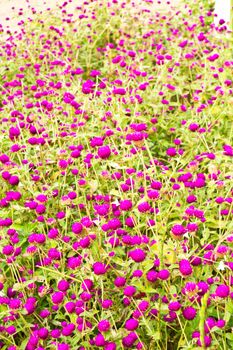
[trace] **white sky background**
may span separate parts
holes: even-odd
[[[44,10],[48,7],[53,7],[56,2],[62,3],[66,0],[0,0],[0,24],[4,25],[4,27],[8,25],[13,29],[17,29],[17,22],[28,17],[26,14],[29,11],[24,11],[24,16],[17,17],[17,13],[19,8],[27,9],[29,4],[30,6],[35,8],[39,11]],[[215,6],[215,13],[218,14],[218,18],[215,18],[215,23],[217,27],[219,19],[223,19],[229,23],[230,19],[230,0],[215,0],[216,5]],[[158,0],[154,0],[155,8],[158,9],[167,8],[167,0],[160,0],[160,4],[158,4]],[[73,5],[69,4],[71,7],[80,4],[85,0],[73,0]],[[180,0],[170,0],[170,4],[174,6],[178,4]],[[190,1],[194,1],[198,3],[199,0],[186,0],[185,3],[189,3]],[[9,16],[11,19],[9,22],[4,19]],[[141,0],[135,0],[135,3],[143,1]],[[12,7],[15,7],[16,10],[12,10]]]
[[[218,24],[219,20],[219,19],[223,19],[227,22],[231,21],[230,20],[230,1],[232,0],[215,0],[216,5],[215,8],[215,12],[218,16],[218,20],[216,17],[215,21],[216,25]]]

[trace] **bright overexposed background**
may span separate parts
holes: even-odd
[[[215,18],[215,24],[217,25],[219,21],[219,19],[224,19],[228,24],[230,21],[230,4],[231,0],[215,0],[216,5],[215,6],[215,13],[219,16]]]
[[[8,28],[13,32],[18,29],[17,23],[22,20],[25,20],[32,15],[32,9],[34,8],[37,13],[43,12],[48,8],[54,8],[56,3],[62,4],[65,0],[0,0],[0,27],[3,26],[5,30]],[[220,19],[224,19],[228,24],[230,20],[230,0],[215,0],[215,13],[219,16],[215,18],[215,24],[218,25]],[[154,9],[164,11],[169,10],[170,5],[175,7],[178,6],[181,0],[154,0]],[[74,8],[78,5],[82,4],[85,0],[73,0],[71,1],[67,0],[68,4],[68,10]],[[150,1],[144,0],[133,0],[137,4],[145,4]],[[191,1],[199,2],[196,0],[187,0],[183,2],[189,5]],[[23,8],[24,10],[22,15],[18,16],[19,9]],[[99,0],[95,0],[97,4]],[[1,27],[0,32],[1,34]]]

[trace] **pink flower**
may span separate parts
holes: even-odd
[[[224,298],[228,297],[230,293],[230,289],[229,286],[223,284],[221,285],[220,285],[217,287],[215,292],[216,296],[221,297],[219,298]]]
[[[197,312],[195,308],[191,307],[186,307],[183,311],[182,313],[185,319],[189,320],[193,320],[196,316]]]
[[[191,275],[193,271],[192,267],[189,261],[185,259],[184,259],[179,262],[179,269],[182,275],[185,276]]]
[[[138,320],[136,320],[132,318],[131,318],[127,320],[125,324],[125,328],[129,331],[132,331],[138,328],[139,324]]]
[[[106,332],[110,329],[110,325],[111,326],[109,321],[107,320],[101,320],[98,324],[98,328],[99,332]]]
[[[83,229],[83,227],[81,223],[77,222],[75,223],[73,223],[72,228],[72,232],[76,234],[81,234]]]
[[[139,249],[131,250],[129,253],[129,255],[132,259],[133,260],[136,262],[143,262],[141,261],[145,260],[146,256],[146,254],[143,250],[138,248]]]
[[[101,146],[103,147],[99,147],[98,150],[98,155],[101,159],[105,159],[109,158],[109,157],[111,154],[111,150],[109,146]]]

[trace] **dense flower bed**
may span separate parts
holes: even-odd
[[[0,174],[1,178],[0,201],[0,348],[11,350],[22,349],[31,350],[56,349],[60,350],[113,349],[231,349],[233,320],[233,263],[232,184],[233,152],[232,143],[233,61],[227,37],[227,30],[222,20],[217,28],[213,24],[213,9],[203,1],[169,14],[160,14],[150,8],[149,0],[140,6],[129,2],[113,1],[85,4],[72,13],[66,10],[66,3],[59,9],[34,19],[18,34],[2,43],[0,68],[1,80],[0,111],[1,115],[0,152]]]

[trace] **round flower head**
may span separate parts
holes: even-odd
[[[12,325],[7,327],[6,326],[5,330],[9,335],[13,335],[16,331],[16,330],[15,326]]]
[[[61,280],[60,282],[59,280],[58,287],[59,291],[67,291],[65,290],[69,289],[69,283],[65,280]]]
[[[46,328],[42,328],[38,330],[38,334],[39,338],[44,339],[46,339],[48,337],[49,333],[47,329]]]
[[[167,280],[169,278],[170,274],[170,272],[168,270],[164,269],[165,270],[160,270],[158,273],[158,278],[162,280]]]
[[[97,334],[97,336],[95,338],[95,345],[99,347],[101,347],[105,345],[105,340],[104,336],[100,333],[101,334]]]
[[[183,311],[182,313],[185,319],[188,320],[193,320],[196,316],[197,312],[195,308],[191,307],[186,307]]]
[[[123,277],[118,276],[118,278],[117,276],[114,282],[114,285],[117,287],[121,287],[125,285],[126,281],[127,280]]]
[[[185,259],[184,259],[179,262],[179,269],[182,275],[185,276],[191,275],[193,271],[192,267],[189,261]]]
[[[92,267],[95,275],[102,275],[106,273],[107,269],[106,270],[106,265],[100,262],[97,262],[93,264]]]
[[[92,280],[88,279],[84,279],[82,284],[81,285],[82,289],[85,291],[90,291],[93,287],[94,284]]]
[[[60,291],[58,292],[53,293],[51,297],[52,299],[52,301],[54,304],[58,304],[62,303],[63,299],[64,299],[64,295],[63,292]]]
[[[83,227],[81,223],[77,222],[75,223],[73,223],[72,226],[72,232],[76,234],[81,234],[83,229]]]
[[[178,311],[181,307],[181,306],[180,302],[176,301],[172,301],[174,302],[170,302],[168,306],[169,310],[172,311]]]
[[[107,320],[101,320],[98,324],[98,328],[99,332],[105,332],[109,330],[110,328],[110,322]]]
[[[229,286],[223,284],[221,285],[220,285],[217,287],[215,292],[216,296],[220,297],[221,298],[225,298],[229,296],[230,290]]]
[[[151,282],[155,282],[158,278],[158,272],[154,270],[149,270],[151,271],[148,271],[146,276],[147,280]]]
[[[67,336],[71,335],[74,331],[75,329],[75,325],[72,323],[65,325],[62,330],[62,334],[63,336]]]
[[[166,154],[171,157],[172,157],[176,156],[177,152],[175,148],[171,147],[172,148],[168,148],[166,151]]]
[[[132,201],[130,200],[124,200],[120,201],[120,209],[123,211],[128,211],[132,209]]]
[[[138,207],[138,211],[142,213],[147,212],[151,209],[151,207],[149,203],[147,202],[143,202],[139,204]]]
[[[57,345],[57,350],[70,350],[70,346],[66,343],[61,343]]]
[[[212,317],[208,317],[205,322],[204,327],[205,333],[211,332],[210,331],[216,324],[216,320]]]
[[[132,318],[131,318],[127,320],[125,324],[125,329],[129,331],[132,331],[138,328],[139,323],[138,320],[136,320]]]
[[[102,306],[104,309],[108,309],[113,305],[113,301],[109,299],[106,299],[102,301]]]
[[[125,337],[122,339],[123,346],[126,347],[132,347],[135,342],[137,339],[138,338],[136,333],[132,332],[130,333]]]
[[[226,324],[226,321],[222,319],[221,319],[216,322],[216,326],[219,328],[224,328]]]
[[[138,249],[131,250],[129,253],[129,255],[132,259],[133,260],[136,262],[143,262],[141,261],[145,260],[146,256],[146,254],[143,250],[138,248]]]
[[[186,233],[186,229],[181,225],[180,224],[176,224],[172,227],[171,231],[174,236],[182,236]]]
[[[19,184],[19,180],[18,176],[14,175],[10,177],[8,181],[9,183],[10,184],[14,186],[18,185]]]
[[[130,297],[132,297],[136,292],[136,288],[133,286],[128,286],[126,287],[125,287],[124,291],[124,295]]]
[[[102,146],[98,148],[98,155],[101,159],[105,159],[109,158],[111,154],[111,150],[109,146]]]
[[[104,350],[116,350],[117,348],[116,349],[116,344],[112,342],[110,343],[108,343],[104,348]]]

